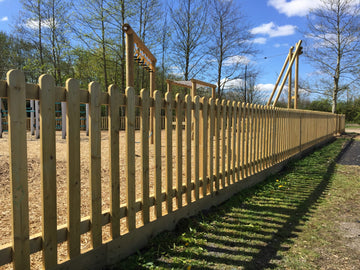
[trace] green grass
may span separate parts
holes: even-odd
[[[293,162],[280,174],[269,178],[262,183],[235,196],[221,206],[204,211],[197,216],[181,221],[175,231],[163,233],[151,240],[147,248],[119,263],[114,269],[264,269],[317,269],[316,260],[321,257],[316,249],[310,247],[305,243],[315,241],[320,245],[327,245],[324,235],[320,234],[325,217],[320,217],[321,221],[310,223],[319,206],[323,207],[324,196],[331,190],[333,184],[336,165],[335,161],[346,139],[339,139],[334,142],[316,151],[304,159]],[[331,208],[331,203],[325,204],[325,209]],[[337,214],[335,209],[332,213]],[[303,231],[307,232],[304,236]]]

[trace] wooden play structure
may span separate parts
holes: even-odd
[[[280,73],[276,82],[274,88],[268,101],[266,106],[270,106],[274,95],[280,82],[286,68],[285,75],[283,79],[278,92],[272,105],[272,106],[276,106],[278,100],[283,89],[285,85],[286,81],[288,81],[288,108],[292,107],[291,106],[291,100],[294,99],[294,109],[297,109],[298,101],[298,93],[299,71],[299,56],[303,53],[301,44],[303,40],[299,40],[295,46],[295,51],[293,53],[294,47],[291,47],[288,54]],[[295,71],[294,90],[294,94],[292,97],[292,72],[294,63],[295,61]]]

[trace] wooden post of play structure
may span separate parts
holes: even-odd
[[[128,23],[123,25],[123,30],[126,34],[126,87],[134,87],[134,50],[136,44],[136,58],[142,60],[145,64],[150,73],[150,96],[154,99],[154,93],[156,86],[156,75],[155,71],[156,63],[156,59],[142,41],[136,34]],[[153,134],[154,126],[154,108],[150,106],[150,129],[151,135]],[[154,142],[154,136],[150,136],[150,141],[152,145]]]
[[[153,99],[154,97],[154,93],[156,85],[155,69],[155,65],[154,63],[153,68],[150,72],[150,94]],[[150,135],[151,133],[150,139],[150,143],[153,144],[154,144],[154,136],[152,136],[154,131],[154,115],[155,117],[154,107],[150,107]]]
[[[291,58],[289,65],[289,66],[286,72],[283,80],[278,93],[274,101],[273,106],[275,106],[279,98],[286,81],[286,80],[289,75],[291,67],[295,61],[296,55],[298,55],[301,50],[302,47],[301,46],[302,40],[300,40],[296,45],[295,53],[294,54]]]
[[[292,84],[292,68],[290,65],[290,69],[288,79],[288,108],[291,108],[291,100]],[[289,50],[289,59],[291,59],[292,58],[293,50],[294,47],[292,46]]]
[[[294,109],[297,109],[298,97],[298,84],[299,68],[299,57],[300,53],[303,53],[301,52],[296,55],[295,64],[295,79],[294,96]]]
[[[278,86],[278,84],[279,84],[286,67],[288,63],[290,58],[289,55],[288,55],[284,63],[280,73],[276,82],[274,88],[270,97],[268,101],[267,106],[269,106],[275,93]]]
[[[126,87],[134,87],[134,64],[133,60],[134,52],[134,41],[133,32],[131,31],[127,31],[126,34]]]

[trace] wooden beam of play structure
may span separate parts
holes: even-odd
[[[301,46],[302,40],[299,40],[296,44],[295,48],[295,52],[293,52],[294,47],[291,47],[278,78],[276,82],[273,90],[267,103],[267,107],[271,104],[272,100],[286,68],[287,68],[285,75],[281,84],[272,106],[276,106],[278,100],[286,82],[288,80],[289,87],[288,94],[289,95],[288,100],[288,108],[292,107],[291,106],[291,99],[294,99],[294,109],[297,109],[298,87],[299,57],[302,53],[302,48]],[[292,72],[292,67],[295,61],[295,79],[294,96],[291,96]]]
[[[212,98],[216,99],[216,85],[212,84],[200,80],[194,79],[189,80],[191,81],[180,81],[166,80],[167,84],[167,88],[168,92],[171,92],[172,87],[170,86],[175,85],[191,89],[191,97],[194,98],[196,94],[196,91],[197,85],[208,87],[212,89]]]

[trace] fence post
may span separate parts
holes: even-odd
[[[10,179],[11,187],[12,209],[12,251],[13,266],[15,270],[26,269],[30,269],[30,256],[29,233],[29,221],[28,198],[27,163],[26,123],[26,106],[25,77],[22,71],[12,70],[7,73],[8,95],[8,115],[10,159]]]

